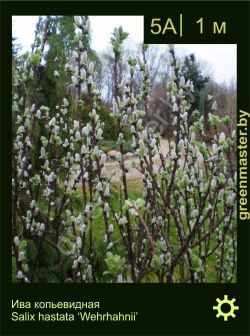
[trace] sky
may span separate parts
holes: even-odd
[[[197,61],[201,62],[208,69],[214,80],[220,83],[229,83],[231,80],[236,81],[237,44],[175,44],[176,53],[180,56],[187,54],[194,53],[196,57]],[[111,34],[114,28],[121,25],[125,31],[129,33],[130,39],[135,43],[143,43],[143,16],[89,16],[91,24],[92,38],[92,48],[98,52],[105,50],[108,45],[109,46]],[[38,19],[38,16],[14,16],[12,19],[13,36],[17,38],[24,51],[29,50],[34,38],[35,25]]]

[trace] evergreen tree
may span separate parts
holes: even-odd
[[[73,16],[48,16],[45,23],[42,19],[37,28],[38,32],[43,32],[43,49],[46,45],[46,50],[43,65],[40,67],[39,76],[41,99],[40,103],[43,104],[46,100],[46,105],[50,107],[54,106],[62,99],[66,89],[67,76],[68,76],[65,66],[68,60],[72,59],[72,54],[76,36],[75,31]],[[83,43],[89,58],[100,64],[97,55],[90,45],[90,39],[86,38]],[[88,18],[87,16],[82,17],[84,23]]]
[[[207,76],[203,75],[199,65],[197,62],[194,54],[189,54],[191,55],[186,56],[184,61],[184,65],[183,72],[185,77],[191,79],[189,80],[193,82],[194,89],[195,87],[193,94],[193,108],[197,109],[200,112],[198,113],[204,116],[204,124],[206,130],[208,127],[208,121],[207,123],[208,117],[208,109],[205,105],[206,101],[205,98],[204,89],[206,85],[209,81],[210,80],[209,76]],[[191,124],[193,122],[195,118],[193,117],[189,120]]]

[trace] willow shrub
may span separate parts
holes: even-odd
[[[89,21],[83,22],[81,17],[75,17],[75,48],[72,59],[65,65],[69,80],[68,89],[63,100],[51,110],[46,106],[37,106],[35,90],[39,90],[38,68],[44,57],[37,45],[30,56],[24,59],[21,65],[13,69],[13,121],[12,202],[13,236],[12,240],[13,266],[13,281],[30,283],[35,282],[97,283],[102,282],[118,283],[127,282],[189,282],[194,283],[235,281],[236,265],[236,175],[233,164],[235,152],[235,131],[230,130],[228,117],[221,119],[216,115],[216,102],[208,119],[215,133],[212,144],[206,144],[202,115],[192,109],[193,82],[183,76],[181,61],[176,57],[173,45],[169,46],[169,63],[170,71],[166,89],[171,106],[174,138],[169,139],[169,152],[163,151],[160,133],[155,135],[145,123],[144,117],[148,110],[151,88],[149,68],[147,61],[147,45],[142,45],[142,58],[129,58],[129,72],[127,77],[119,82],[119,63],[122,57],[122,45],[127,36],[121,28],[115,30],[111,40],[114,56],[114,91],[113,108],[109,116],[115,124],[114,135],[117,140],[117,184],[112,183],[113,176],[107,168],[107,155],[99,148],[106,126],[100,118],[101,96],[95,85],[95,64],[89,60],[82,41],[89,37]],[[133,168],[139,169],[141,178],[142,192],[136,197],[131,197],[126,173]],[[130,151],[135,155],[135,159],[125,160],[124,142],[127,137],[132,139]],[[139,94],[134,94],[133,83],[136,67],[139,71],[142,90]],[[227,135],[218,132],[218,126],[223,123],[229,127]],[[59,79],[60,66],[54,76]],[[47,33],[43,32],[39,37],[41,41]],[[189,120],[193,115],[195,121],[190,125]],[[38,161],[34,166],[34,155]]]

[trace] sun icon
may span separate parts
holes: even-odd
[[[239,307],[234,305],[234,302],[237,300],[234,298],[231,300],[228,299],[228,295],[224,295],[224,299],[222,300],[221,301],[218,297],[216,300],[218,304],[217,306],[213,306],[213,310],[217,310],[218,312],[216,316],[218,318],[222,316],[223,318],[224,316],[224,321],[228,321],[228,317],[232,317],[235,318],[236,316],[234,313],[234,311],[239,309]],[[222,308],[223,305],[223,310]],[[226,313],[225,311],[226,309]]]

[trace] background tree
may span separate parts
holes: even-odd
[[[72,16],[47,16],[46,20],[39,18],[37,28],[37,32],[43,32],[44,40],[43,44],[45,48],[44,58],[40,70],[39,78],[40,86],[40,102],[41,104],[46,102],[47,106],[51,107],[57,104],[63,97],[63,92],[65,92],[67,79],[67,64],[74,65],[72,58],[75,40],[75,28]],[[89,58],[95,61],[98,67],[100,63],[97,55],[90,45],[91,39],[85,39],[83,41],[83,47],[86,51]],[[83,16],[82,19],[84,23],[88,20],[88,16]]]
[[[191,55],[186,56],[184,60],[183,72],[184,76],[190,80],[193,84],[194,89],[193,94],[193,107],[199,111],[202,116],[203,114],[204,120],[204,126],[207,131],[209,126],[208,119],[208,113],[211,108],[211,105],[206,106],[207,101],[205,97],[204,90],[206,85],[209,81],[210,77],[202,73],[200,64],[198,63],[194,54],[189,54]],[[196,119],[192,118],[189,118],[189,122],[191,123]]]

